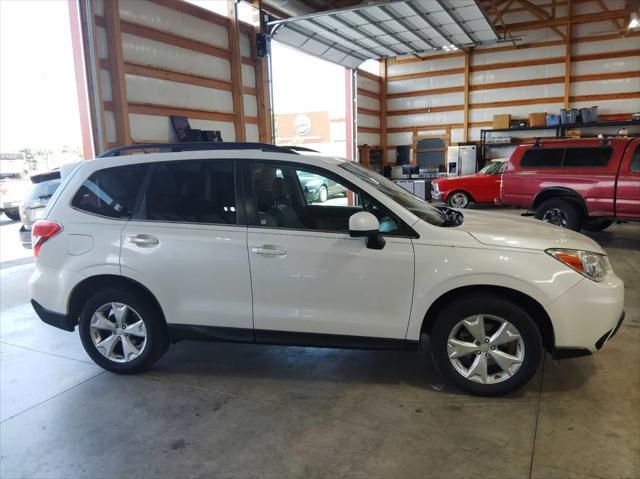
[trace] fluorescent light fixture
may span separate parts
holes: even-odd
[[[629,29],[635,29],[639,27],[640,27],[640,20],[637,13],[633,12],[632,14],[631,12],[630,20],[628,26]]]
[[[451,45],[446,45],[442,47],[443,50],[448,51],[454,51],[458,49],[458,47],[454,45],[450,44]]]

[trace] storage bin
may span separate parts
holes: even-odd
[[[577,122],[578,109],[562,109],[560,110],[561,122],[563,124],[572,124]]]
[[[546,122],[547,126],[556,126],[560,124],[560,115],[556,114],[547,114],[546,118]]]
[[[580,108],[580,114],[581,120],[583,123],[598,122],[597,106],[595,106],[588,108]]]

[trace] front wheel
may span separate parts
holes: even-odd
[[[542,203],[535,211],[535,218],[558,226],[570,229],[574,231],[580,231],[582,224],[582,216],[577,206],[573,202],[557,198],[553,198]]]
[[[526,384],[535,373],[541,361],[543,351],[541,338],[537,327],[530,315],[514,303],[506,299],[471,296],[457,301],[440,312],[432,329],[429,343],[434,364],[442,376],[460,389],[470,394],[484,396],[498,396],[514,392]]]
[[[136,373],[149,368],[164,354],[168,346],[168,336],[166,326],[158,308],[149,298],[118,288],[98,292],[89,298],[80,312],[79,325],[81,341],[87,353],[95,363],[107,370],[117,373]]]
[[[447,206],[454,208],[466,208],[470,202],[469,197],[467,193],[461,191],[457,191],[452,193],[447,199]]]

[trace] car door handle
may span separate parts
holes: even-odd
[[[129,236],[128,239],[129,242],[141,247],[145,247],[152,246],[159,244],[159,239],[153,236],[144,234],[140,234],[135,236]]]
[[[252,247],[251,249],[252,253],[261,255],[266,256],[286,256],[286,250],[280,249],[276,247],[266,245],[262,247]]]

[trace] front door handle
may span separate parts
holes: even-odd
[[[265,245],[261,247],[252,247],[251,249],[252,253],[261,255],[266,256],[286,256],[286,250],[278,248],[274,246],[269,245]]]
[[[141,234],[137,235],[128,237],[128,241],[140,247],[145,247],[154,246],[159,244],[159,239],[153,236],[145,234]]]

